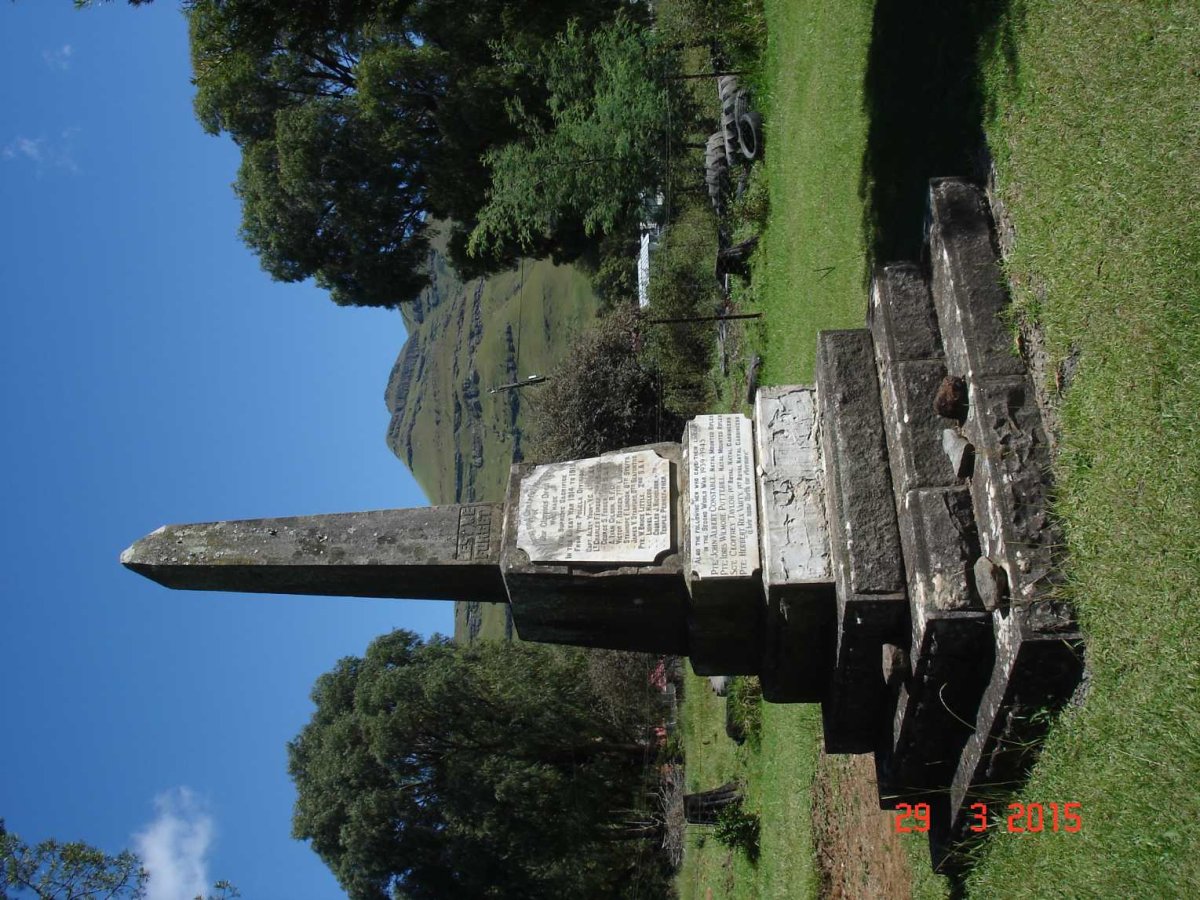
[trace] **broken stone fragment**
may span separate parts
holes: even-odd
[[[942,417],[954,420],[961,424],[966,420],[969,402],[967,384],[963,378],[951,375],[947,375],[943,380],[937,391],[933,403],[935,412]]]
[[[1005,570],[988,557],[982,556],[975,562],[974,573],[977,592],[985,609],[993,611],[1007,604],[1009,599],[1009,587],[1007,574]]]
[[[972,475],[974,467],[974,447],[957,429],[948,428],[943,430],[942,437],[942,448],[949,460],[956,477],[961,478],[968,478]]]

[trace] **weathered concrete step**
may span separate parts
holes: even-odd
[[[814,387],[783,386],[758,389],[755,395],[754,422],[765,606],[764,651],[760,676],[764,697],[771,702],[817,702],[825,695],[831,663],[829,653],[834,637],[835,591],[826,507],[817,395]]]
[[[934,399],[947,372],[931,294],[922,273],[914,264],[891,265],[878,271],[873,279],[868,317],[878,364],[883,413],[893,483],[898,499],[914,488],[954,485],[959,481],[942,447],[942,432],[951,423],[934,412]]]
[[[955,839],[965,836],[972,802],[986,802],[1023,781],[1035,759],[1052,715],[1067,703],[1082,676],[1084,651],[1082,636],[1075,626],[1068,608],[1049,600],[995,614],[995,657],[992,671],[975,722],[975,727],[960,756],[950,789],[950,835]]]
[[[1024,363],[1016,353],[1012,334],[1001,315],[1008,303],[1006,283],[996,255],[991,218],[985,195],[979,188],[962,179],[944,178],[930,181],[930,198],[932,225],[929,238],[933,296],[946,357],[952,374],[968,377],[991,375],[1022,375],[1025,370]]]
[[[826,500],[837,601],[836,613],[837,649],[829,691],[822,708],[828,752],[863,752],[878,748],[886,698],[880,664],[883,643],[894,643],[905,634],[907,614],[904,575],[871,336],[867,330],[821,332],[818,338],[817,377],[822,427],[822,448],[826,479]]]

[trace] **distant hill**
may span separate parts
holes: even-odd
[[[490,388],[547,371],[570,344],[572,337],[595,319],[599,304],[586,277],[572,266],[556,266],[547,261],[528,261],[512,271],[464,283],[448,264],[443,238],[434,240],[427,261],[432,284],[401,310],[409,336],[392,370],[384,397],[392,416],[387,433],[388,446],[407,465],[431,503],[438,504],[503,499],[510,463],[521,455],[520,436],[525,410],[537,402],[537,386],[490,395]],[[456,604],[455,638],[502,637],[511,630],[504,608],[496,604]]]

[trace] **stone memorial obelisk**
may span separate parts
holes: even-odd
[[[691,420],[680,443],[662,443],[569,462],[513,466],[505,502],[166,526],[135,543],[120,556],[123,565],[170,588],[321,595],[509,602],[516,631],[525,640],[689,656],[700,674],[755,674],[786,669],[777,639],[764,656],[764,628],[778,625],[763,601],[788,581],[787,523],[776,526],[766,573],[761,562],[758,490],[768,485],[755,465],[755,425],[742,415],[711,415]],[[808,516],[792,544],[817,542],[816,567],[793,565],[795,578],[804,578],[809,607],[833,602],[819,483],[816,432],[811,423],[799,441],[809,470]],[[792,625],[827,622],[828,614],[796,611]],[[767,675],[771,693],[801,699],[782,689]],[[818,699],[820,691],[810,686],[806,699]],[[769,437],[758,434],[759,445],[774,445]],[[778,476],[779,462],[767,466]]]
[[[568,462],[513,466],[505,502],[167,526],[138,541],[121,555],[123,565],[169,587],[203,590],[508,602],[517,634],[526,640],[689,656],[698,674],[762,674],[767,695],[775,699],[820,700],[827,654],[823,647],[833,615],[833,581],[825,522],[815,395],[809,388],[764,395],[756,422],[742,415],[702,415],[688,423],[681,443],[661,443]],[[767,508],[765,544],[760,543],[760,514]]]

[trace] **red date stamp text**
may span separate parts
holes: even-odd
[[[993,828],[1001,828],[1010,833],[1032,833],[1055,832],[1078,833],[1082,828],[1082,811],[1080,802],[1056,803],[1026,803],[1014,802],[1008,804],[1004,812],[989,813],[988,804],[975,803],[970,806],[971,819],[968,827],[970,832],[981,833]],[[930,808],[928,803],[898,803],[894,819],[894,830],[898,833],[924,833],[930,830]]]

